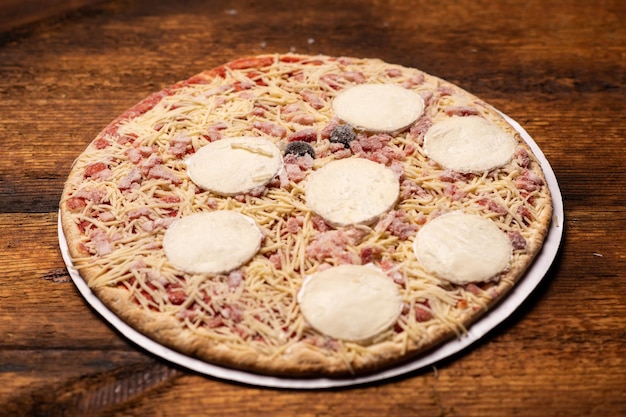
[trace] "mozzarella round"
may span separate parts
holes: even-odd
[[[278,172],[282,165],[281,151],[269,140],[259,137],[235,137],[231,138],[225,138],[208,144],[201,148],[187,160],[187,172],[192,181],[202,188],[221,195],[230,196],[247,192],[257,187],[267,184]]]
[[[333,101],[333,109],[336,115],[349,124],[359,129],[381,132],[394,132],[404,129],[416,121],[424,112],[424,101],[416,92],[393,84],[363,84],[341,91]]]
[[[225,273],[234,270],[247,262],[256,254],[260,247],[262,239],[262,233],[251,218],[236,212],[223,210],[219,211],[198,213],[176,220],[166,231],[163,242],[163,246],[166,256],[173,266],[188,273],[209,274]]]
[[[455,171],[467,173],[477,173],[487,171],[504,165],[512,159],[517,143],[513,135],[508,133],[481,117],[475,116],[460,117],[455,116],[436,123],[426,133],[424,139],[424,148],[427,155],[442,166]]]
[[[305,195],[307,204],[314,212],[322,217],[330,224],[334,226],[343,226],[370,222],[394,206],[399,196],[399,181],[396,175],[390,169],[383,165],[369,160],[356,157],[332,161],[320,169],[310,174],[305,184]]]
[[[379,269],[372,266],[341,265],[324,270],[308,277],[298,294],[298,299],[302,313],[305,319],[314,329],[327,336],[349,341],[365,341],[372,338],[391,327],[397,320],[401,311],[401,301],[397,287],[389,277]]]
[[[508,237],[496,226],[494,222],[476,215],[459,212],[453,212],[436,218],[430,221],[419,230],[414,241],[414,252],[418,260],[426,270],[452,283],[459,284],[484,281],[495,276],[508,266],[512,255],[512,249]]]

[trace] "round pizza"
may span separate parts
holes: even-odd
[[[171,349],[218,366],[277,376],[345,376],[371,373],[408,361],[463,333],[519,281],[543,245],[551,220],[552,201],[540,163],[519,134],[495,108],[457,86],[419,70],[372,59],[286,54],[267,55],[240,59],[203,72],[152,95],[123,113],[99,134],[73,164],[60,201],[61,225],[75,269],[105,306],[138,332]]]

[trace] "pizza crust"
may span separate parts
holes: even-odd
[[[420,71],[385,63],[380,60],[296,55],[265,55],[238,60],[202,73],[143,100],[109,124],[74,162],[59,202],[62,227],[74,265],[99,299],[115,314],[139,332],[168,347],[215,364],[253,372],[284,376],[344,376],[374,372],[409,360],[461,334],[510,291],[531,264],[543,245],[552,217],[551,198],[539,162],[511,126],[489,105],[454,85]],[[425,113],[411,128],[376,139],[394,152],[402,151],[405,158],[382,162],[395,169],[402,168],[402,181],[414,179],[414,184],[402,183],[400,201],[373,225],[346,227],[323,226],[305,204],[301,182],[307,175],[335,159],[346,157],[380,157],[362,146],[372,134],[344,147],[329,143],[327,129],[340,123],[332,115],[331,97],[315,93],[305,84],[296,94],[291,89],[289,99],[276,105],[283,113],[272,113],[270,105],[255,107],[247,96],[264,87],[263,74],[278,71],[293,77],[314,67],[334,70],[319,81],[330,94],[355,84],[355,70],[367,79],[375,72],[377,79],[415,89],[425,101]],[[301,316],[295,296],[306,274],[328,265],[369,261],[381,264],[396,283],[405,304],[403,314],[395,326],[366,343],[337,340],[317,333]],[[448,211],[461,209],[495,219],[514,242],[514,253],[509,267],[494,280],[469,287],[441,282],[423,270],[414,257],[403,258],[403,253],[410,253],[414,233],[428,220]],[[265,237],[260,253],[236,275],[199,276],[178,271],[161,258],[151,259],[162,251],[161,243],[170,221],[202,210],[225,209],[258,217]],[[295,162],[286,157],[285,168],[264,188],[244,195],[223,197],[196,189],[185,175],[184,157],[211,140],[234,135],[237,126],[247,134],[272,139],[282,150],[287,142],[302,139],[314,145],[317,158],[312,162],[299,157]],[[466,112],[483,117],[516,137],[518,155],[503,168],[508,174],[479,173],[463,177],[439,167],[424,155],[420,145],[429,123]],[[158,120],[159,103],[197,92],[209,107],[228,100],[233,123],[225,127],[214,120],[200,129],[192,124],[195,109],[190,109],[184,130],[188,139],[155,129],[164,129],[159,123],[138,128],[146,120]],[[498,194],[501,178],[521,197],[509,198]],[[290,254],[282,252],[275,236],[284,236],[295,252]],[[223,87],[235,83],[229,74],[236,71],[236,83],[249,76],[251,82],[232,90]],[[323,253],[325,238],[341,245],[343,249]],[[160,160],[150,159],[147,148],[156,149]],[[343,80],[329,75],[352,73]],[[498,204],[506,204],[506,213],[499,214]],[[156,131],[143,138],[136,132],[151,132],[147,127]],[[294,200],[285,200],[285,188]],[[289,329],[271,332],[268,327]],[[272,203],[271,210],[258,209]]]

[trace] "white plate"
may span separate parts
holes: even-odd
[[[86,301],[108,322],[128,339],[153,354],[166,360],[202,374],[224,380],[264,387],[298,389],[316,389],[353,386],[390,379],[431,366],[465,349],[480,339],[510,316],[529,296],[545,276],[557,254],[563,233],[564,215],[562,197],[555,175],[550,165],[538,146],[526,131],[515,121],[504,115],[508,122],[516,129],[531,148],[541,163],[553,200],[553,220],[541,251],[525,275],[502,301],[469,328],[467,333],[461,337],[449,341],[436,349],[405,364],[387,369],[377,373],[351,378],[284,378],[255,374],[214,365],[188,356],[161,345],[132,328],[109,310],[91,291],[71,262],[65,237],[63,233],[59,215],[58,232],[62,255],[72,280]]]

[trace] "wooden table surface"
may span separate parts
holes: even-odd
[[[79,9],[58,8],[58,13],[43,13],[35,1],[26,2],[19,21],[29,25],[5,24],[0,35],[0,349],[0,415],[75,416],[89,415],[124,416],[228,416],[250,415],[293,416],[626,416],[626,212],[624,208],[626,125],[626,2],[576,0],[366,1],[288,0],[176,1],[72,1]],[[434,366],[392,380],[357,387],[309,391],[255,387],[199,375],[155,357],[125,339],[90,308],[69,278],[58,245],[57,210],[62,187],[72,162],[105,125],[148,94],[201,71],[245,55],[289,51],[378,58],[420,69],[456,83],[486,100],[522,124],[545,153],[559,181],[565,205],[564,235],[559,255],[538,288],[513,316],[469,349]]]

